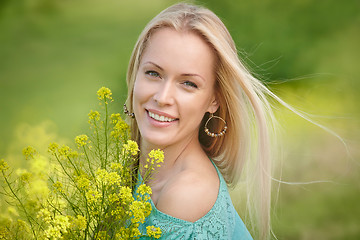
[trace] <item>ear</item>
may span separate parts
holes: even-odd
[[[214,113],[218,110],[219,106],[219,102],[218,102],[216,97],[214,96],[207,110],[207,112]]]

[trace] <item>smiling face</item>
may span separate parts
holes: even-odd
[[[183,142],[184,143],[194,137],[198,138],[198,133],[200,124],[203,117],[206,112],[215,112],[218,107],[214,92],[215,78],[214,70],[215,58],[213,51],[205,41],[194,33],[188,32],[178,32],[170,28],[163,28],[154,32],[148,42],[140,63],[135,82],[133,92],[133,107],[137,123],[141,136],[141,144],[151,148],[162,148]]]

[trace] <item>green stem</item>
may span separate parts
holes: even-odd
[[[105,160],[103,168],[105,169],[106,165],[107,165],[108,153],[108,128],[107,130],[108,124],[108,110],[106,98],[104,98],[105,106],[105,121],[104,125],[105,135]]]
[[[88,234],[90,222],[90,215],[88,207],[88,203],[86,197],[85,191],[82,192],[85,200],[85,205],[87,217],[87,223],[85,231],[85,240],[86,240]]]
[[[79,214],[83,215],[83,213],[80,208],[72,203],[69,199],[65,193],[59,192],[62,197],[68,202],[72,209],[75,214],[81,213]],[[50,176],[49,180],[54,184],[55,183],[53,179]]]
[[[92,175],[94,181],[96,181],[96,178],[94,173],[92,169],[91,163],[90,162],[90,158],[88,156],[85,146],[83,146],[83,150],[85,154],[86,159],[88,164],[89,170],[91,174],[91,177]]]
[[[103,159],[102,161],[102,156],[100,146],[99,132],[98,129],[95,118],[94,120],[94,125],[96,133],[96,140],[97,146],[96,146],[99,158],[100,158],[100,162],[102,163]]]
[[[67,158],[69,161],[71,165],[72,165],[76,172],[78,176],[80,176],[80,172],[76,166],[77,165],[73,163],[71,159],[71,157],[70,159],[67,155]]]
[[[85,192],[77,186],[77,185],[74,179],[70,176],[66,170],[63,165],[58,158],[56,154],[55,155],[55,156],[65,173],[70,179],[74,184],[74,185],[78,191],[82,194],[85,200],[86,211],[87,215],[87,222],[89,222],[90,218],[90,214],[89,214],[87,201]],[[86,230],[87,232],[88,224],[87,226]]]
[[[69,178],[74,184],[75,182],[75,186],[76,186],[76,182],[75,181],[72,177],[67,171],[56,154],[54,154],[55,157],[58,162],[62,168],[64,172]]]
[[[32,223],[30,219],[30,217],[25,207],[22,202],[16,194],[11,186],[11,185],[8,180],[4,173],[3,169],[2,172],[2,174],[5,180],[5,181],[11,192],[15,198],[19,203],[22,209],[25,213],[27,219],[31,227],[31,229],[35,239],[37,239],[37,237],[33,227]]]

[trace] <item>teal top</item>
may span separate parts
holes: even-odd
[[[168,240],[179,239],[183,240],[192,239],[201,240],[216,239],[227,240],[225,239],[247,240],[251,240],[253,239],[234,207],[231,200],[226,183],[218,168],[213,164],[217,171],[220,182],[219,190],[216,202],[207,214],[195,222],[191,222],[170,216],[158,210],[152,200],[149,200],[152,207],[152,212],[143,224],[140,225],[139,229],[142,233],[146,233],[146,227],[151,225],[158,227],[162,230],[162,236],[158,239]],[[142,182],[142,178],[139,172],[139,180],[137,186]],[[143,237],[139,239],[151,239],[148,237]]]

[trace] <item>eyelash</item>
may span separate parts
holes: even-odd
[[[187,86],[194,88],[198,88],[198,86],[194,83],[190,81],[186,81],[183,83],[186,87]]]
[[[160,74],[159,73],[155,71],[149,70],[150,71],[146,71],[145,74],[150,76],[151,77],[160,77]]]
[[[147,71],[146,70],[145,74],[151,77],[160,78],[161,78],[159,73],[155,71],[151,70]],[[192,88],[196,88],[197,90],[198,86],[193,82],[189,81],[184,81],[183,84],[188,87]]]

